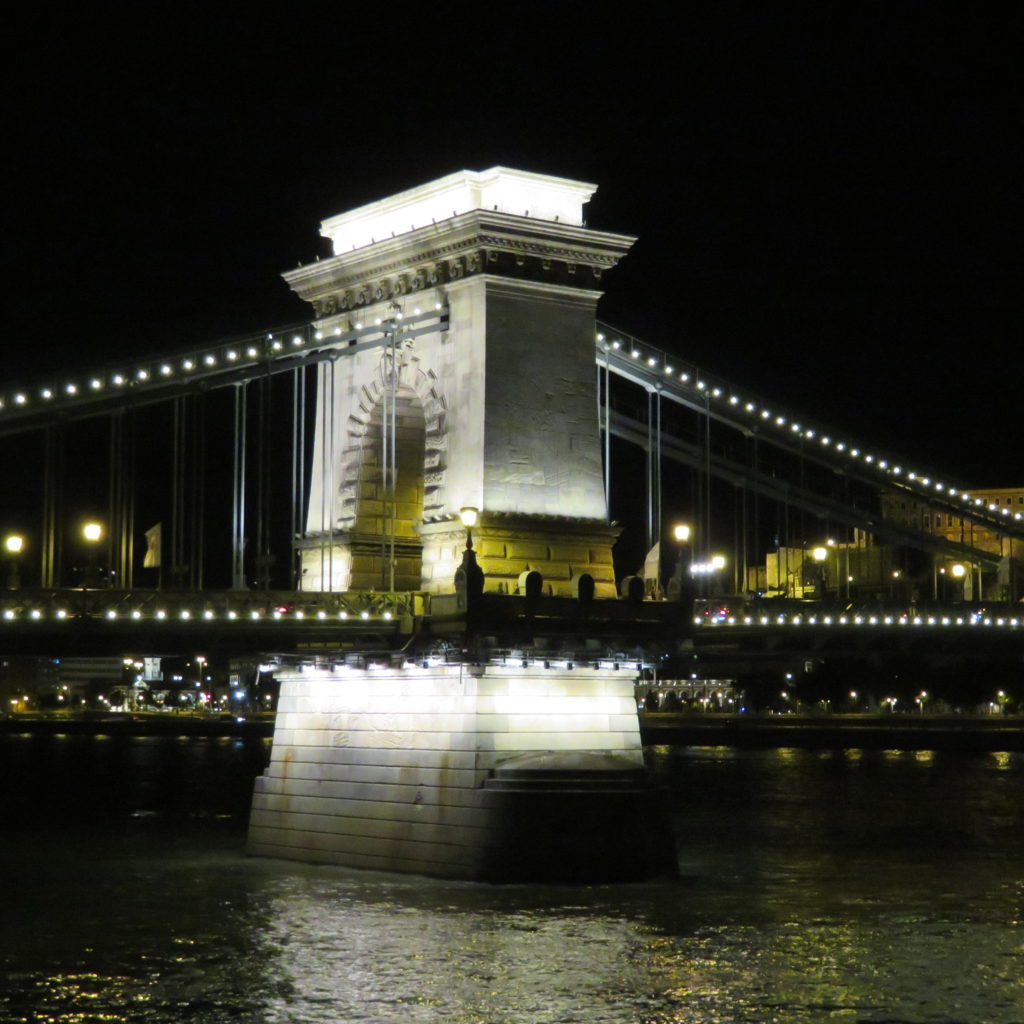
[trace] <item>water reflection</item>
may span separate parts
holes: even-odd
[[[458,1024],[483,1021],[678,1022],[754,1022],[1020,1020],[1024,955],[1017,936],[1000,924],[950,919],[931,911],[911,914],[887,900],[829,908],[830,916],[805,920],[779,906],[775,923],[712,923],[704,917],[701,894],[684,885],[614,893],[593,889],[562,894],[514,893],[423,883],[412,886],[386,882],[347,881],[306,869],[278,882],[269,901],[270,927],[264,934],[267,970],[278,979],[277,992],[263,1007],[267,1021],[451,1021]]]
[[[247,858],[242,854],[247,796],[261,753],[216,741],[106,742],[88,745],[75,736],[44,747],[34,741],[0,744],[0,778],[19,780],[0,788],[0,808],[19,828],[0,831],[0,875],[5,885],[0,916],[0,1020],[91,1024],[102,1021],[218,1024],[341,1021],[533,1024],[550,1021],[658,1024],[982,1021],[1000,1024],[1024,1021],[1024,877],[1018,854],[1024,844],[1024,761],[1018,755],[880,752],[660,748],[651,752],[653,769],[673,788],[683,878],[676,884],[611,887],[486,887]],[[97,783],[112,790],[88,802]]]

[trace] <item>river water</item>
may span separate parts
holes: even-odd
[[[249,791],[269,754],[269,740],[2,736],[0,745],[0,1022],[103,1022],[448,1022],[452,1024],[788,1022],[1024,1022],[1024,754],[652,748],[651,766],[671,786],[682,876],[678,882],[606,887],[482,886],[247,858],[243,851]]]

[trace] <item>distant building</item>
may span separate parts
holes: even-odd
[[[992,553],[1017,558],[1024,557],[1024,543],[1013,542],[1014,551],[1010,551],[1010,539],[948,512],[935,510],[925,503],[916,500],[904,493],[882,493],[882,513],[884,517],[916,529]],[[1004,507],[1024,514],[1024,486],[983,489],[970,489],[970,495],[982,500],[992,511],[1001,511]]]
[[[965,599],[1015,601],[1021,597],[1021,578],[1024,565],[1024,542],[994,531],[950,512],[936,509],[903,493],[886,492],[881,495],[881,509],[884,517],[916,530],[962,544],[1001,557],[1000,566],[994,571],[977,565],[961,567]],[[971,488],[969,493],[995,512],[1024,513],[1024,487]],[[951,557],[949,566],[941,565],[937,572],[948,575],[957,564]]]

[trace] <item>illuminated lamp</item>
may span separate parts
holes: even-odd
[[[483,593],[484,575],[477,562],[472,539],[472,527],[478,523],[479,510],[474,506],[465,506],[460,509],[460,518],[467,531],[466,545],[461,563],[455,574],[455,591],[464,595],[467,607]]]

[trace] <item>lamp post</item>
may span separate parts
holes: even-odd
[[[475,507],[469,506],[465,506],[460,509],[460,518],[467,531],[467,538],[466,549],[471,551],[473,547],[471,529],[477,524],[479,510]]]
[[[689,556],[689,549],[688,544],[691,534],[691,529],[689,525],[684,523],[679,523],[673,527],[673,537],[677,545],[677,557],[673,575],[669,581],[668,588],[668,600],[683,601],[684,583],[688,566]]]
[[[20,556],[24,548],[24,537],[18,534],[10,534],[5,539],[5,548],[9,556],[10,567],[8,581],[8,589],[15,590],[20,588],[20,577],[19,570]]]
[[[967,570],[965,566],[959,562],[950,566],[950,574],[960,585],[960,599],[964,600],[964,583]]]
[[[819,601],[825,597],[826,569],[825,563],[828,556],[828,551],[826,547],[822,546],[818,546],[812,549],[812,558],[815,563],[816,574],[815,585],[816,592],[815,596]]]
[[[99,586],[99,575],[97,563],[97,551],[99,543],[103,537],[103,525],[96,521],[88,521],[83,525],[82,535],[87,544],[88,558],[86,569],[83,575],[83,586]]]
[[[477,562],[472,539],[472,527],[477,524],[479,510],[475,507],[467,506],[460,509],[460,518],[466,529],[466,544],[461,563],[455,574],[455,582],[456,592],[462,596],[468,610],[483,592],[484,574]]]

